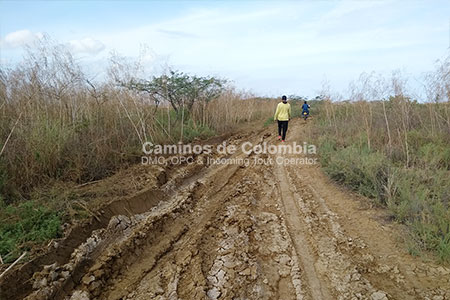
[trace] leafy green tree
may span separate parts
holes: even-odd
[[[160,76],[154,77],[150,80],[134,79],[121,85],[131,89],[147,93],[158,107],[161,102],[168,101],[178,116],[181,110],[185,108],[191,111],[194,104],[197,101],[206,103],[218,97],[224,91],[226,82],[227,81],[213,77],[201,77],[187,74],[182,72],[170,70],[169,74],[165,74]]]

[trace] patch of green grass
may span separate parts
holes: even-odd
[[[437,249],[439,258],[443,261],[450,261],[450,235],[447,235],[445,238],[441,239],[438,245]]]
[[[272,117],[269,118],[265,121],[263,126],[266,127],[267,127],[274,122],[274,118]]]
[[[60,237],[61,235],[61,217],[59,213],[37,203],[33,201],[27,201],[16,206],[12,205],[2,206],[0,216],[0,253],[5,262],[13,262],[23,251],[31,249],[33,245],[44,242],[50,239]]]
[[[366,149],[360,149],[354,145],[337,150],[332,142],[328,141],[324,141],[319,148],[321,157],[325,158],[324,163],[325,171],[335,180],[346,185],[364,195],[368,197],[384,201],[384,186],[389,170],[389,165],[384,155],[376,152],[371,152]]]

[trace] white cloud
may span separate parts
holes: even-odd
[[[43,34],[39,32],[33,32],[29,30],[25,29],[26,30],[21,30],[17,31],[7,34],[0,44],[1,46],[13,48],[18,47],[20,47],[33,42],[36,40],[43,38]]]
[[[69,45],[74,52],[77,53],[83,53],[93,55],[95,55],[99,53],[105,49],[105,46],[101,41],[90,38],[85,38],[83,39],[77,40],[73,40],[69,42]]]
[[[231,5],[209,5],[205,8],[198,4],[180,14],[161,10],[162,17],[154,21],[150,18],[114,29],[109,29],[107,23],[97,31],[77,29],[73,32],[63,31],[59,38],[76,53],[88,54],[84,59],[94,61],[107,56],[105,48],[117,50],[121,55],[140,58],[140,62],[151,70],[162,64],[168,64],[187,72],[203,74],[216,74],[233,79],[242,87],[255,88],[259,93],[297,89],[304,93],[311,94],[314,87],[320,85],[324,75],[340,88],[344,89],[346,84],[361,72],[374,70],[382,72],[407,66],[409,70],[418,74],[427,69],[448,45],[448,17],[443,13],[444,9],[434,8],[421,1],[413,1],[407,5],[402,1],[387,0],[367,1],[303,1],[251,2]],[[18,36],[34,36],[30,31],[8,37],[8,45],[17,44]],[[153,50],[142,54],[139,48],[142,44]],[[95,38],[80,38],[95,35]],[[448,4],[442,6],[448,8]]]

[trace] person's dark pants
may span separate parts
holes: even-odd
[[[279,121],[278,119],[278,133],[282,138],[282,140],[285,140],[286,134],[288,127],[288,121]]]

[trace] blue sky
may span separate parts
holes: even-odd
[[[332,89],[345,94],[349,82],[357,78],[360,73],[374,71],[384,74],[399,69],[412,78],[412,82],[419,82],[423,73],[432,70],[434,62],[448,54],[450,42],[450,1],[387,1],[381,0],[349,1],[174,1],[17,1],[0,1],[0,60],[3,65],[10,66],[19,61],[23,51],[23,45],[29,43],[45,34],[71,48],[89,75],[101,76],[100,66],[104,66],[112,50],[125,56],[137,57],[143,48],[148,49],[142,60],[150,71],[167,64],[186,72],[202,75],[215,75],[231,79],[236,87],[262,95],[294,94],[312,96],[318,93],[324,80],[328,81]]]

